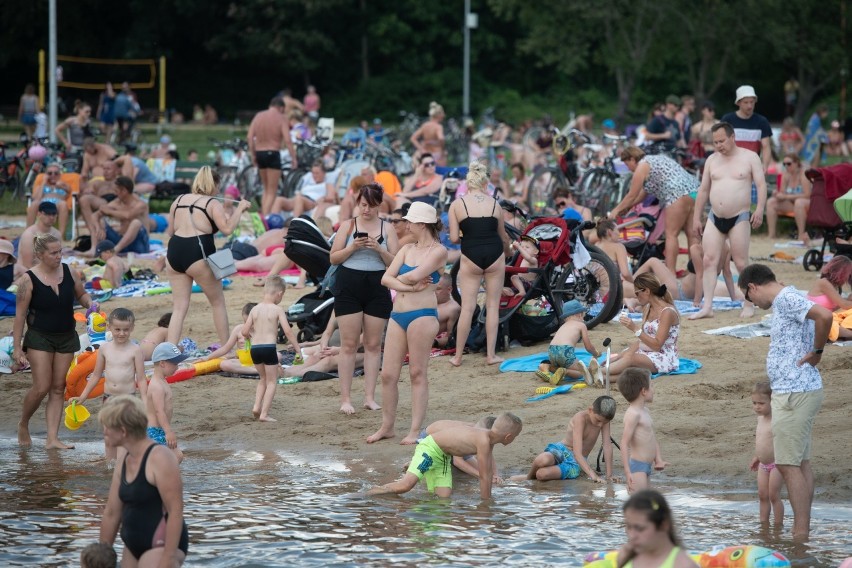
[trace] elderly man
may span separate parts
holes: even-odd
[[[83,159],[81,171],[81,176],[83,180],[90,180],[94,181],[103,175],[103,168],[106,163],[112,160],[116,157],[116,151],[109,145],[99,143],[92,137],[85,137],[83,144]]]

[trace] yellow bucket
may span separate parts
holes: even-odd
[[[254,364],[249,349],[237,349],[237,355],[240,362],[243,366],[251,366]]]
[[[64,422],[66,427],[70,430],[77,430],[90,416],[90,412],[82,405],[77,406],[76,400],[72,402],[65,410],[65,415]]]

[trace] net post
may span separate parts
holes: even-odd
[[[166,121],[166,81],[165,83],[166,75],[166,58],[162,55],[159,59],[160,66],[159,104],[160,115],[159,120],[160,124],[164,124]]]

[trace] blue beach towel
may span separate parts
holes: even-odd
[[[500,372],[533,372],[537,370],[540,363],[549,359],[547,351],[539,353],[525,356],[504,361],[500,366]],[[665,374],[672,375],[694,374],[703,366],[700,362],[692,359],[680,358],[678,370]],[[591,354],[584,349],[580,348],[574,350],[578,360],[588,364],[592,358]],[[601,356],[598,360],[602,366],[606,356]],[[653,379],[662,374],[654,374]]]

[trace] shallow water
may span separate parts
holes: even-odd
[[[479,503],[477,482],[458,476],[453,501],[436,500],[419,488],[407,496],[366,499],[355,494],[374,484],[393,480],[404,464],[383,464],[380,471],[364,461],[336,462],[326,457],[312,463],[284,452],[189,449],[183,468],[186,501],[185,512],[190,531],[190,555],[185,566],[351,566],[400,564],[463,565],[553,565],[580,566],[587,552],[616,548],[625,540],[619,507],[627,495],[623,484],[607,488],[576,482],[506,486],[496,489],[493,503]],[[19,451],[13,440],[0,438],[0,566],[77,566],[80,549],[97,539],[101,512],[106,499],[111,474],[103,463],[101,443],[82,443],[72,452]],[[759,544],[782,551],[798,566],[835,566],[852,551],[852,503],[815,503],[811,543],[796,547],[788,540],[760,533],[755,491],[722,493],[710,486],[663,486],[676,513],[683,538],[690,549],[700,551],[718,544]]]

